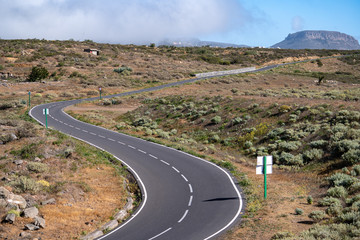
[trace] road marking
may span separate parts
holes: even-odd
[[[136,149],[134,146],[128,145],[129,148]]]
[[[76,128],[74,129],[81,130],[80,128],[76,127],[74,127]]]
[[[73,128],[75,126],[71,125],[68,125],[68,126]]]
[[[146,154],[146,152],[140,149],[137,150],[140,152]]]
[[[92,132],[90,132],[90,134],[95,136],[98,135]]]
[[[189,185],[190,193],[193,193],[192,185],[190,183]]]
[[[126,144],[120,141],[117,142],[120,144],[124,145]]]
[[[64,123],[64,125],[69,125],[66,123]]]
[[[54,118],[55,121],[60,121],[58,119]]]
[[[98,134],[99,137],[104,138],[105,138],[105,136],[99,135]]]
[[[115,142],[115,140],[110,138],[106,138],[109,140]]]
[[[188,182],[188,180],[182,173],[181,175],[186,182]]]
[[[191,194],[188,205],[190,207],[192,204],[193,196]]]
[[[171,165],[169,163],[163,160],[159,160],[162,162],[167,165]]]
[[[82,130],[83,132],[88,133],[88,131],[86,130]]]
[[[181,223],[184,219],[188,213],[189,209],[188,211],[187,209],[182,217],[178,222],[179,223]]]
[[[61,123],[63,123],[63,121],[58,121]]]
[[[180,173],[180,171],[174,167],[171,167],[178,173]]]
[[[151,154],[149,154],[149,156],[155,159],[157,159],[159,158]]]
[[[153,237],[147,240],[152,240],[164,234],[172,229],[173,228],[168,228],[168,229]]]

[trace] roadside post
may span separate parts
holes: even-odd
[[[49,110],[50,109],[47,108],[43,109],[43,114],[45,115],[45,119],[46,127],[47,129],[48,127],[47,115],[49,114]]]
[[[102,97],[101,96],[101,92],[102,88],[100,87],[99,86],[100,99],[101,101]]]
[[[258,156],[257,159],[256,174],[263,174],[264,176],[264,198],[266,201],[267,197],[267,174],[272,174],[272,170],[273,160],[272,156]]]
[[[29,95],[28,106],[30,110],[31,104],[31,93],[29,90],[28,95]]]

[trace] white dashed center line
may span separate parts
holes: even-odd
[[[134,146],[128,145],[129,148],[136,149]]]
[[[167,165],[171,165],[169,163],[163,160],[160,160],[161,162]]]
[[[114,139],[108,138],[108,140],[115,142],[115,140]]]
[[[189,185],[190,193],[193,193],[192,185],[190,183]]]
[[[118,141],[119,144],[124,145],[126,144],[120,141]]]
[[[146,154],[146,152],[140,149],[137,150],[140,152]]]
[[[191,194],[188,205],[190,207],[192,204],[193,196]]]
[[[99,135],[98,134],[99,137],[104,138],[105,138],[105,136]]]
[[[149,154],[149,156],[155,159],[157,159],[159,158],[151,154]]]
[[[180,171],[174,167],[171,167],[178,173],[180,173]]]
[[[90,132],[90,134],[95,136],[96,134],[92,132]]]
[[[88,133],[88,131],[86,130],[82,130],[83,132]]]
[[[181,175],[186,182],[188,182],[188,180],[182,173]]]

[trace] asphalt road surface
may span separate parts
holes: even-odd
[[[109,240],[119,239],[124,240],[146,240],[161,239],[182,240],[215,239],[222,235],[234,224],[239,220],[244,206],[241,194],[234,178],[223,169],[207,161],[177,150],[139,139],[82,122],[75,119],[63,112],[65,107],[87,100],[94,100],[99,98],[88,98],[90,99],[75,100],[38,105],[30,110],[29,115],[45,126],[45,117],[42,109],[49,108],[48,126],[52,128],[86,142],[112,154],[126,165],[136,178],[141,189],[142,195],[142,201],[140,205],[130,218],[114,230],[99,238]],[[152,91],[193,82],[210,77],[204,77],[185,80],[145,89],[103,97],[108,98]],[[250,72],[264,71],[284,64],[264,67]]]

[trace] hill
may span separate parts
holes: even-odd
[[[211,47],[228,48],[228,47],[235,48],[246,48],[250,47],[246,45],[241,45],[228,43],[209,41],[202,41],[198,39],[194,38],[195,39],[167,39],[160,42],[159,41],[159,45],[171,46],[184,47],[200,47],[207,46]]]
[[[353,37],[349,35],[343,33],[332,31],[303,31],[290,34],[282,41],[272,46],[273,48],[292,49],[328,49],[347,50],[351,50],[360,49],[360,46],[357,40]]]

